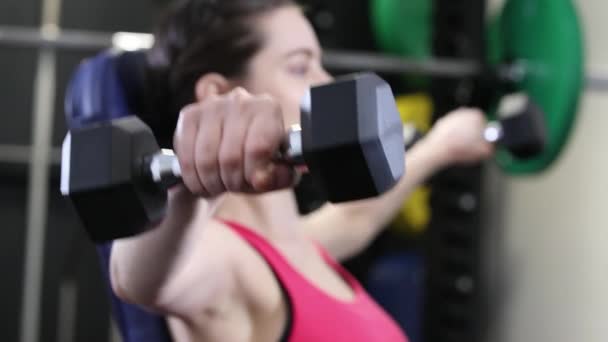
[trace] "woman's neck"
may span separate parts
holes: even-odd
[[[300,218],[294,194],[292,190],[283,190],[261,195],[227,194],[221,199],[216,211],[215,217],[221,219],[235,221],[244,225],[256,232],[271,240],[279,240],[290,239],[298,234],[297,226],[300,222]]]

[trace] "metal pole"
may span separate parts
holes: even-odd
[[[367,70],[385,73],[438,76],[458,78],[475,77],[484,71],[484,67],[480,63],[460,59],[432,58],[425,60],[415,60],[397,56],[393,56],[382,53],[336,50],[326,50],[323,57],[323,64],[329,68],[348,71]],[[34,29],[14,26],[0,26],[0,45],[34,47],[42,47],[72,50],[98,50],[113,48],[117,50],[127,51],[150,48],[155,40],[151,34],[122,32],[111,33],[79,30],[52,30],[42,31]],[[608,90],[608,71],[598,72],[592,67],[588,72],[586,80],[586,87],[599,91]],[[526,70],[520,65],[499,65],[495,71],[499,78],[516,82],[525,76]]]
[[[150,48],[154,40],[153,35],[144,33],[119,32],[113,33],[78,30],[61,29],[57,28],[45,31],[41,31],[37,29],[14,26],[0,26],[0,45],[11,46],[31,47],[36,48],[42,47],[62,49],[67,50],[78,50],[82,51],[91,50],[100,50],[113,47],[119,50],[132,50]]]
[[[26,28],[14,26],[0,26],[0,45],[39,48],[54,48],[70,50],[70,49],[81,50],[97,50],[106,48],[112,46],[112,34],[88,31],[51,29],[43,30],[31,28]]]
[[[21,325],[20,342],[39,342],[41,296],[43,281],[45,231],[47,220],[49,176],[49,158],[51,150],[56,77],[56,51],[49,47],[42,47],[40,51],[35,82],[33,125],[33,138],[30,165],[28,195],[26,236]],[[41,36],[51,36],[57,33],[61,6],[61,0],[43,0],[42,23],[40,31]]]
[[[110,314],[109,335],[109,341],[107,342],[121,342],[122,338],[119,330],[114,320],[116,318],[111,315]]]
[[[0,163],[17,164],[29,164],[32,158],[32,149],[30,146],[12,145],[0,145]],[[52,165],[56,166],[60,165],[61,159],[61,149],[57,148],[52,148],[50,152],[49,161]]]
[[[76,280],[70,277],[61,281],[59,289],[59,297],[58,304],[59,304],[57,320],[57,341],[64,342],[74,342],[75,340],[76,325],[78,288]]]
[[[48,182],[49,146],[51,142],[51,122],[54,105],[55,69],[55,51],[42,50],[39,58],[34,100],[35,110],[33,121],[34,140],[30,157],[30,165],[28,194],[25,260],[21,330],[21,342],[38,342],[40,302],[41,296],[45,232],[48,196]]]
[[[591,68],[588,72],[586,79],[586,87],[591,90],[598,91],[608,91],[608,70],[605,66],[604,68]]]
[[[422,61],[412,60],[387,55],[378,53],[356,53],[345,51],[329,50],[324,53],[323,62],[326,67],[338,69],[357,70],[373,70],[378,72],[397,73],[403,73],[421,75],[437,74],[448,77],[469,77],[477,75],[482,72],[482,67],[478,63],[470,61],[443,59],[430,59]]]

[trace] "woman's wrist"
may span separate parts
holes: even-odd
[[[411,150],[414,158],[419,159],[418,163],[431,170],[432,173],[438,171],[447,166],[452,162],[453,156],[451,156],[448,146],[429,137],[426,137],[417,143],[415,147]]]

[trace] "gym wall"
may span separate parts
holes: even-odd
[[[0,216],[3,232],[0,242],[0,268],[2,273],[0,285],[0,341],[25,341],[22,331],[33,330],[30,319],[22,330],[23,296],[29,286],[24,281],[26,235],[29,211],[28,200],[34,192],[28,193],[29,175],[27,161],[30,155],[27,150],[34,139],[35,83],[38,61],[38,49],[0,45],[0,103],[3,112],[0,127],[0,156],[12,155],[21,161],[0,160]],[[37,341],[86,341],[97,342],[119,341],[111,327],[105,284],[102,280],[95,250],[87,240],[69,205],[59,194],[58,164],[51,168],[48,204],[43,221],[45,233],[41,258],[43,265],[39,314]],[[59,26],[64,28],[110,32],[119,31],[149,32],[162,5],[162,1],[136,0],[122,1],[112,0],[80,1],[76,0],[62,0]],[[94,52],[59,51],[56,55],[56,75],[53,117],[52,144],[58,149],[65,134],[64,103],[65,87],[75,68],[81,60]],[[0,4],[0,24],[36,28],[40,25],[44,0],[2,0]]]
[[[490,334],[486,341],[501,342],[542,341],[565,342],[571,341],[602,342],[608,340],[608,253],[608,177],[608,158],[606,154],[608,118],[605,114],[608,104],[606,93],[586,90],[580,104],[576,128],[561,159],[548,172],[535,177],[505,178],[494,168],[484,188],[489,191],[491,209],[486,216],[487,226],[491,231],[486,238],[488,280],[495,292],[491,297],[490,306],[492,312]],[[608,45],[606,40],[608,3],[603,0],[577,0],[577,4],[586,38],[587,65],[593,69],[608,70]],[[491,1],[495,6],[501,1]]]
[[[488,192],[485,219],[489,231],[486,238],[487,281],[490,285],[491,325],[487,342],[569,341],[604,342],[608,337],[608,254],[608,211],[606,200],[608,193],[608,157],[605,153],[608,99],[607,94],[588,91],[581,104],[577,126],[565,152],[557,164],[540,176],[507,178],[491,165],[485,188]],[[47,187],[50,195],[43,258],[45,263],[39,341],[109,341],[112,337],[106,302],[95,256],[66,203],[61,200],[55,180]],[[0,162],[0,218],[3,224],[3,234],[0,240],[0,268],[4,275],[0,284],[0,341],[19,341],[23,281],[25,233],[27,225],[28,173],[24,164]],[[34,83],[38,55],[35,49],[0,47],[0,102],[3,112],[0,128],[0,145],[27,146],[31,143]],[[107,31],[149,31],[162,1],[138,0],[63,0],[60,26],[68,28]],[[587,40],[588,65],[606,65],[608,71],[608,43],[606,39],[608,3],[604,0],[577,0]],[[89,53],[59,52],[57,62],[58,66],[54,109],[53,145],[58,148],[65,131],[63,112],[64,86],[77,63]],[[0,25],[23,25],[37,27],[41,19],[41,0],[1,0],[0,5]],[[63,322],[61,313],[73,309],[78,310],[77,322]],[[79,307],[70,309],[70,296],[76,296]],[[72,291],[74,282],[79,284],[77,293]],[[70,323],[79,328],[70,331]],[[492,0],[494,6],[501,2]]]

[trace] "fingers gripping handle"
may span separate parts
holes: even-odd
[[[152,156],[145,158],[143,168],[144,174],[155,183],[164,188],[168,188],[181,182],[181,169],[178,159],[172,150],[164,149]],[[292,125],[287,133],[285,141],[278,152],[275,160],[295,166],[301,166],[305,164],[303,157],[302,134],[302,129],[300,125]],[[312,102],[310,90],[308,90],[302,99],[300,106],[303,115],[310,115]]]
[[[108,157],[108,153],[113,155],[112,148],[108,147],[106,153],[98,152],[99,140],[83,141],[82,136],[92,136],[107,129],[111,124],[91,128],[86,131],[75,131],[76,143],[73,134],[67,133],[62,146],[61,176],[60,189],[63,196],[68,196],[86,190],[106,188],[124,180],[114,180],[113,175],[117,173],[114,169],[124,169],[125,157]],[[136,157],[132,161],[137,165],[133,170],[131,175],[124,179],[143,179],[157,185],[164,190],[182,182],[182,171],[177,157],[171,149],[161,149],[154,153]],[[296,167],[303,166],[301,130],[299,126],[295,125],[288,131],[285,141],[277,153],[276,161]],[[101,140],[111,146],[107,138]],[[115,162],[121,164],[116,166]]]
[[[181,182],[181,178],[182,174],[180,165],[177,157],[172,150],[164,149],[153,155],[144,158],[142,169],[143,174],[154,183],[165,189],[169,188]],[[278,153],[277,160],[292,165],[297,166],[303,164],[301,130],[300,126],[294,125],[288,131],[285,142]]]

